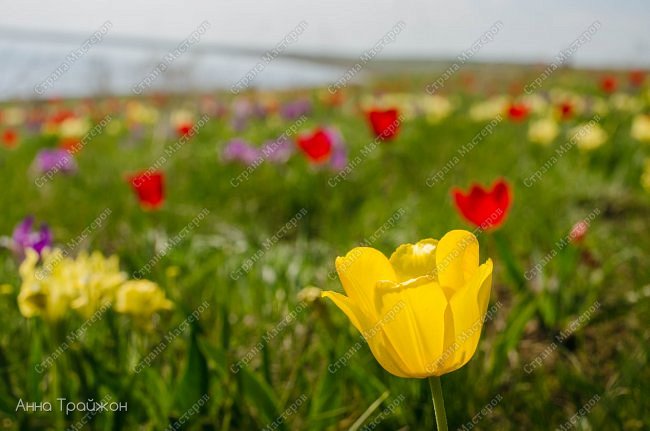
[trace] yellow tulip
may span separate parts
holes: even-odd
[[[639,141],[646,142],[650,142],[650,115],[638,115],[634,118],[631,129],[631,133],[632,137]]]
[[[577,147],[582,150],[589,151],[597,148],[603,145],[607,141],[608,136],[604,129],[597,124],[584,123],[575,127],[569,131],[570,139],[575,142]]]
[[[97,311],[106,308],[114,301],[115,294],[119,286],[127,279],[126,274],[120,271],[118,256],[105,257],[101,252],[95,251],[89,255],[85,252],[81,252],[75,259],[66,259],[66,265],[61,265],[58,272],[53,270],[53,274],[60,273],[60,279],[75,289],[76,296],[69,306],[87,319]]]
[[[480,102],[479,102],[472,106],[469,111],[469,117],[474,121],[480,122],[492,120],[505,112],[509,103],[509,99],[504,96],[499,96]]]
[[[156,108],[144,104],[136,101],[131,101],[126,104],[126,115],[127,121],[131,123],[154,124],[158,120],[159,114]]]
[[[148,316],[159,310],[172,309],[172,304],[156,284],[147,280],[127,281],[127,275],[120,271],[118,256],[105,257],[101,252],[86,253],[82,252],[75,258],[68,256],[61,249],[44,249],[40,266],[38,254],[32,249],[26,250],[26,257],[19,269],[22,281],[20,292],[18,296],[18,303],[21,314],[27,318],[41,316],[50,321],[60,320],[70,311],[74,310],[86,318],[90,318],[95,312],[103,311],[114,303],[116,312]]]
[[[89,120],[85,118],[72,117],[65,120],[60,124],[59,129],[59,133],[61,137],[68,138],[80,138],[86,134],[89,130],[91,126]]]
[[[532,142],[545,146],[551,143],[556,138],[559,133],[559,127],[556,121],[551,118],[544,118],[531,123],[528,132],[528,139]]]
[[[20,312],[25,317],[43,316],[46,320],[58,320],[68,311],[71,302],[76,296],[75,288],[71,286],[68,279],[62,279],[60,268],[69,263],[69,259],[65,258],[61,250],[57,249],[45,249],[42,258],[42,265],[38,267],[39,255],[32,249],[27,249],[25,259],[20,266],[19,271],[22,281],[20,291],[17,299]]]
[[[167,299],[164,293],[157,284],[148,280],[132,280],[124,283],[119,289],[116,296],[115,311],[125,314],[129,314],[144,317],[148,317],[160,310],[170,310],[173,306],[172,302]]]
[[[331,291],[323,292],[321,296],[329,298],[345,313],[355,327],[361,332],[378,362],[390,373],[399,377],[422,378],[446,374],[465,365],[473,355],[477,347],[490,296],[493,264],[490,260],[479,266],[479,248],[477,238],[468,231],[454,230],[446,234],[440,240],[426,239],[414,244],[401,244],[389,259],[376,249],[358,246],[345,256],[336,259],[336,268],[347,296]]]
[[[450,115],[453,110],[453,105],[449,99],[445,97],[437,95],[430,96],[429,94],[418,98],[416,100],[418,108],[422,111],[428,122],[434,124],[439,122]]]
[[[17,107],[6,107],[3,112],[3,121],[6,126],[11,127],[17,127],[23,124],[26,118],[26,112],[24,109]]]

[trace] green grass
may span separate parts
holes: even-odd
[[[485,325],[477,353],[465,367],[441,378],[451,430],[464,425],[497,397],[498,403],[471,429],[546,430],[560,426],[597,394],[600,399],[575,429],[642,429],[650,423],[649,356],[650,350],[650,194],[639,186],[643,157],[650,155],[650,147],[630,138],[631,114],[612,110],[600,123],[611,136],[606,145],[587,154],[572,148],[533,188],[522,182],[540,167],[565,139],[563,134],[547,149],[526,141],[527,125],[503,121],[440,182],[430,188],[424,183],[485,125],[469,120],[466,110],[479,96],[457,93],[458,110],[437,125],[420,118],[405,122],[397,139],[374,150],[335,188],[327,184],[334,172],[312,167],[298,153],[285,165],[262,164],[243,184],[233,188],[230,181],[246,168],[219,162],[218,150],[233,135],[228,118],[214,118],[164,165],[167,189],[165,206],[158,212],[142,212],[123,177],[129,172],[149,167],[175,139],[152,137],[166,131],[168,108],[182,106],[198,110],[198,98],[172,98],[162,110],[162,119],[140,139],[102,134],[78,154],[79,174],[70,177],[58,176],[39,189],[28,172],[37,150],[54,143],[40,135],[26,136],[15,150],[1,149],[0,232],[6,236],[27,213],[49,223],[59,246],[75,238],[106,208],[112,210],[108,219],[76,248],[119,254],[122,269],[132,275],[205,208],[210,212],[203,221],[155,265],[148,277],[157,282],[176,305],[173,312],[162,315],[152,331],[109,311],[45,373],[37,374],[32,367],[84,322],[73,313],[58,325],[21,317],[16,304],[20,282],[14,257],[7,250],[0,253],[0,281],[15,288],[0,298],[0,429],[62,429],[82,419],[82,412],[65,417],[57,412],[15,412],[18,400],[55,402],[56,395],[77,401],[109,397],[129,404],[127,413],[100,413],[91,419],[88,429],[163,429],[181,416],[206,394],[210,397],[189,419],[186,430],[261,430],[290,409],[279,429],[331,430],[348,429],[379,399],[365,423],[377,423],[376,429],[434,429],[433,411],[427,381],[400,379],[383,370],[343,314],[329,301],[300,302],[297,294],[308,285],[341,292],[339,280],[330,276],[335,258],[372,236],[398,211],[404,214],[371,244],[388,255],[400,244],[428,237],[439,238],[450,229],[470,228],[455,211],[449,190],[506,177],[514,187],[514,204],[504,227],[494,235],[480,234],[482,260],[490,256],[496,261],[491,303],[500,305],[495,317]],[[353,159],[373,138],[355,104],[356,90],[342,108],[330,108],[316,103],[304,129],[323,123],[340,128]],[[544,267],[539,277],[518,287],[497,248],[499,239],[511,253],[513,266],[522,274],[555,248],[574,223],[598,209],[583,247],[566,246]],[[585,324],[555,350],[530,374],[523,368],[554,342],[554,337],[597,301],[601,305]],[[132,369],[205,300],[209,304],[198,320],[177,337],[139,374]],[[258,143],[279,135],[291,122],[275,119],[254,121],[242,135]],[[301,210],[306,214],[277,243],[266,249],[264,243]],[[230,275],[259,250],[265,250],[245,276],[234,280]],[[557,81],[580,89],[585,75],[574,74],[572,82],[563,74]],[[327,367],[352,350],[348,363],[332,374]],[[245,357],[251,358],[236,374],[231,368]]]

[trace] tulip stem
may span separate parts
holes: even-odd
[[[441,378],[438,376],[432,376],[428,378],[431,390],[435,414],[437,429],[439,431],[448,431],[447,419],[445,410],[441,384]]]

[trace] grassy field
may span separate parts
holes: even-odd
[[[476,69],[473,74],[458,72],[440,92],[452,108],[406,111],[437,76],[387,79],[367,86],[342,90],[334,104],[326,89],[273,93],[173,95],[158,98],[78,100],[4,104],[1,129],[17,130],[18,144],[1,147],[0,233],[8,244],[14,227],[28,214],[50,226],[55,244],[73,257],[84,250],[119,256],[120,269],[131,278],[141,275],[159,285],[174,306],[142,320],[110,309],[91,322],[73,310],[56,320],[22,316],[16,301],[21,288],[18,257],[8,249],[0,251],[0,323],[0,429],[133,429],[252,430],[434,429],[434,418],[427,381],[394,377],[379,366],[358,332],[332,303],[318,297],[316,289],[342,291],[333,260],[363,242],[389,255],[398,245],[444,234],[451,229],[474,229],[455,210],[451,190],[505,178],[513,188],[513,205],[503,226],[493,233],[478,232],[482,261],[491,256],[495,263],[490,309],[476,354],[466,366],[441,378],[451,429],[547,430],[551,429],[642,430],[650,425],[650,331],[650,194],[641,181],[650,146],[631,136],[635,116],[648,111],[649,88],[628,88],[626,74],[616,76],[620,88],[611,95],[598,88],[598,73],[559,71],[534,92],[536,99],[519,92],[542,71],[534,68],[505,78]],[[311,163],[297,148],[285,163],[261,162],[258,167],[223,160],[227,141],[238,136],[258,145],[293,130],[299,134],[319,126],[337,127],[347,148],[347,167],[342,171]],[[33,164],[39,150],[60,146],[62,130],[43,126],[52,115],[66,109],[93,126],[109,116],[106,127],[74,155],[78,171],[43,179]],[[153,167],[165,173],[165,201],[157,211],[141,209],[126,176]],[[498,94],[527,105],[528,116],[515,122],[506,110],[470,151],[459,151],[485,129],[491,118],[476,119],[471,108]],[[363,112],[372,104],[397,106],[406,116],[395,139],[377,144]],[[608,138],[598,149],[560,148],[570,141],[571,129],[595,119]],[[127,411],[61,413],[57,397],[73,402],[111,400],[129,404]],[[560,134],[545,146],[529,142],[529,126],[539,118],[555,118]],[[263,104],[264,115],[250,117],[241,131],[232,126],[238,104],[244,99]],[[282,118],[274,106],[307,99],[312,109],[296,119]],[[175,129],[179,117],[205,122],[187,142],[180,141]],[[590,228],[581,243],[566,242],[573,225],[586,218]],[[52,411],[28,411],[16,407],[19,402],[52,403]],[[557,104],[566,99],[574,102],[572,114],[559,120]],[[14,112],[16,107],[41,119],[33,124]],[[79,337],[68,337],[82,326],[85,330]],[[20,118],[11,126],[8,112]]]

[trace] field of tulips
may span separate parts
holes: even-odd
[[[479,67],[439,80],[439,76],[393,77],[360,87],[193,95],[161,94],[138,97],[0,103],[0,324],[0,429],[13,430],[422,430],[427,429],[494,430],[645,430],[650,424],[650,87],[641,71],[608,73],[530,68],[483,73]]]

